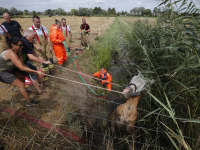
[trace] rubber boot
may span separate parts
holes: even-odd
[[[44,66],[42,70],[45,74],[49,74],[49,70],[48,66],[44,68]],[[48,79],[47,75],[44,79],[43,77],[43,81],[47,81]]]
[[[67,66],[67,62],[65,60],[63,63],[63,67],[66,67]]]
[[[60,68],[61,73],[62,72],[65,72],[65,69],[64,68]],[[64,61],[62,65],[58,65],[61,67],[64,67]]]
[[[42,69],[45,74],[49,74],[49,69],[47,64],[41,64],[43,65],[43,69]]]
[[[70,52],[70,47],[68,47],[68,51]]]
[[[90,49],[89,48],[88,44],[86,42],[85,44],[86,50]]]

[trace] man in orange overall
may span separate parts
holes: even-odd
[[[93,77],[96,77],[102,80],[102,83],[103,87],[107,87],[107,88],[109,91],[110,93],[112,86],[113,85],[109,82],[112,82],[112,77],[107,71],[106,73],[106,69],[103,68],[105,67],[101,67],[100,71],[93,74]]]
[[[53,48],[58,61],[58,64],[61,66],[66,63],[67,57],[66,51],[63,43],[65,40],[64,36],[61,30],[60,31],[61,26],[61,22],[58,20],[56,20],[55,23],[55,25],[52,25],[50,29],[51,29],[51,33],[49,37],[53,44]]]

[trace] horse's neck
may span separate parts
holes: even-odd
[[[128,105],[131,106],[129,105],[136,107],[137,107],[138,103],[140,99],[141,95],[140,95],[136,97],[129,97],[129,98],[126,103],[128,104],[126,105]]]

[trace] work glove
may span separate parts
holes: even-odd
[[[80,31],[80,35],[82,35],[82,33]]]
[[[87,32],[85,29],[84,33],[86,34]]]

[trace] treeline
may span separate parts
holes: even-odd
[[[161,9],[157,7],[154,8],[152,13],[151,9],[146,9],[143,7],[136,7],[131,10],[129,11],[131,12],[126,15],[131,16],[146,16],[150,17],[153,16],[154,17],[159,16],[160,12],[161,14]]]
[[[33,10],[34,11],[23,10],[25,11],[17,10],[16,8],[12,7],[9,9],[1,7],[0,8],[0,15],[1,15],[5,12],[9,13],[11,16],[22,15],[44,15],[53,16],[60,15],[67,16],[65,15],[83,16],[150,16],[157,16],[161,13],[161,9],[156,7],[155,7],[153,11],[150,10],[152,9],[146,9],[143,7],[136,7],[130,10],[130,12],[125,11],[117,12],[116,12],[115,8],[108,8],[107,10],[103,9],[100,8],[102,7],[86,8],[80,7],[77,9],[71,9],[71,11],[70,12],[66,12],[65,10],[61,8],[53,9],[47,9],[43,12],[39,11],[38,12]]]

